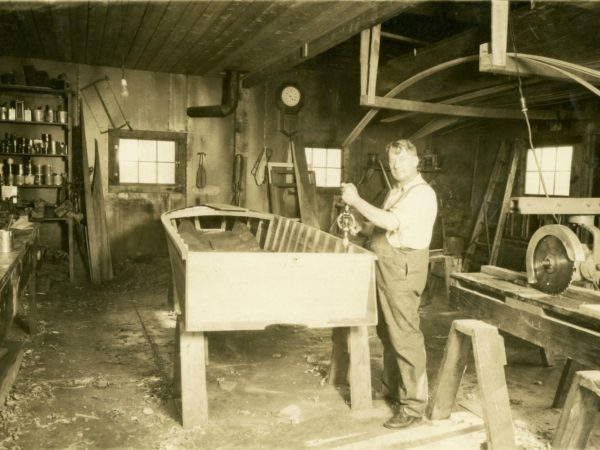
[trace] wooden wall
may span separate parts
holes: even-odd
[[[83,109],[86,130],[88,157],[91,165],[94,160],[94,139],[98,139],[99,145],[113,263],[117,264],[125,258],[149,254],[166,254],[164,234],[159,219],[160,214],[166,210],[207,201],[228,202],[231,198],[230,180],[233,145],[233,117],[193,119],[187,117],[185,109],[189,106],[221,104],[221,80],[217,78],[208,78],[139,71],[126,71],[130,95],[125,98],[119,96],[121,70],[116,68],[62,63],[51,61],[1,57],[0,62],[0,72],[19,71],[24,65],[32,64],[39,70],[46,70],[52,78],[64,72],[75,90],[107,75],[130,123],[135,130],[178,131],[187,133],[187,160],[185,192],[133,193],[110,189],[108,185],[108,135],[100,132],[105,128],[103,117],[93,117],[85,103]],[[195,187],[195,176],[198,160],[196,155],[199,151],[207,153],[206,162],[208,185],[206,189],[200,190]]]

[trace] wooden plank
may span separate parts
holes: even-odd
[[[600,385],[600,371],[584,371],[577,373],[571,385],[565,406],[561,414],[556,432],[552,444],[552,449],[585,449],[597,415],[600,408],[600,399],[597,392],[593,392],[583,387],[586,382],[596,386]]]
[[[345,13],[336,12],[328,21],[328,28],[315,21],[311,22],[320,28],[314,28],[309,35],[299,34],[295,42],[281,47],[285,52],[274,54],[273,58],[268,59],[253,68],[252,73],[244,78],[243,87],[249,88],[261,82],[269,75],[289,69],[302,61],[303,57],[297,50],[303,43],[308,43],[309,55],[313,57],[355,35],[358,31],[382,22],[397,15],[409,6],[410,4],[390,2],[368,4],[368,2],[339,2],[343,4],[348,4],[352,8]],[[315,29],[319,37],[314,38]],[[330,20],[333,16],[335,21]]]
[[[4,356],[0,358],[0,407],[4,404],[20,368],[22,360],[24,354],[24,350],[21,343],[5,341],[2,345],[8,350]]]
[[[360,101],[361,106],[367,106],[375,108],[409,111],[430,114],[441,114],[455,116],[481,118],[510,119],[517,120],[523,117],[522,112],[518,110],[484,107],[457,105],[438,103],[433,103],[404,99],[381,97],[375,96],[372,101],[366,96],[361,96]],[[528,117],[533,120],[557,120],[557,115],[554,111],[528,110]]]
[[[88,15],[89,7],[87,2],[76,3],[75,3],[66,9],[61,5],[56,5],[55,8],[59,8],[61,10],[57,14],[68,14],[69,18],[69,23],[70,35],[65,39],[70,39],[71,53],[66,61],[70,61],[82,63],[85,61],[87,41],[88,21],[89,17]]]
[[[492,450],[516,449],[516,446],[509,399],[503,365],[506,359],[504,347],[499,338],[498,331],[490,325],[488,329],[477,329],[473,335],[472,342],[476,369],[486,429],[488,448]]]
[[[114,64],[123,66],[126,64],[128,56],[131,51],[138,33],[142,26],[142,22],[145,15],[148,3],[147,1],[137,1],[133,2],[127,2],[121,7],[124,18],[123,22],[127,26],[123,26],[119,32],[118,39],[115,45],[115,56]],[[104,29],[102,35],[102,41],[104,38]],[[132,66],[126,66],[128,69]]]
[[[283,229],[277,250],[279,252],[283,251],[284,247],[288,244],[287,239],[289,239],[288,231],[290,227],[290,223],[291,221],[287,219],[284,219],[285,221],[284,229]]]
[[[301,146],[296,147],[293,140],[289,140],[294,164],[294,174],[297,186],[296,190],[298,199],[298,204],[300,212],[301,221],[310,226],[320,229],[317,211],[317,201],[316,186],[310,183],[308,172],[308,168],[304,148]]]
[[[150,70],[151,63],[157,56],[160,50],[164,48],[171,34],[173,29],[177,28],[179,24],[185,16],[189,3],[179,1],[177,2],[168,2],[164,11],[151,36],[146,43],[144,50],[140,55],[135,64],[135,68],[141,70]]]
[[[280,235],[284,225],[284,218],[282,217],[278,217],[277,227],[274,236],[272,244],[270,250],[275,250],[276,248],[279,244],[281,238]]]
[[[225,1],[217,17],[207,17],[204,19],[211,23],[209,27],[199,27],[203,32],[201,38],[188,43],[188,50],[172,67],[170,71],[178,73],[185,73],[192,72],[198,59],[198,55],[208,48],[212,48],[212,43],[217,39],[220,34],[224,32],[235,18],[249,8],[250,2]],[[205,12],[202,16],[206,16]]]
[[[566,358],[557,387],[553,401],[552,407],[562,409],[566,400],[568,392],[571,386],[576,372],[587,368],[586,366],[577,362],[570,358]]]
[[[85,58],[84,62],[87,64],[93,64],[97,63],[96,59],[101,52],[101,45],[103,37],[107,14],[108,4],[107,2],[88,2],[88,20],[87,35],[86,37],[87,41]]]
[[[334,386],[348,383],[349,368],[350,366],[349,343],[350,329],[346,327],[334,327],[332,331],[331,339],[332,343],[332,349],[330,359],[330,364],[328,378],[328,384]]]
[[[180,328],[180,360],[181,382],[182,404],[182,417],[183,427],[187,429],[205,425],[208,421],[208,402],[206,381],[204,333],[198,332],[187,332],[182,325]]]
[[[285,324],[314,327],[375,325],[377,316],[375,304],[374,287],[371,282],[374,260],[372,254],[295,253],[263,252],[188,252],[186,263],[186,327],[187,331],[258,330],[272,324]],[[231,283],[231,273],[244,273],[244,283]],[[240,304],[239,298],[252,299]]]
[[[250,3],[246,9],[237,13],[228,23],[226,28],[216,36],[209,46],[203,48],[199,53],[195,53],[194,58],[195,65],[191,73],[197,75],[203,75],[222,55],[227,53],[243,43],[245,38],[250,37],[256,34],[261,26],[265,16],[274,5],[270,2],[248,2]]]
[[[138,61],[144,53],[146,46],[152,37],[166,10],[169,5],[169,2],[155,2],[149,1],[145,3],[145,9],[144,14],[137,31],[135,37],[132,42],[128,53],[125,59],[125,67],[136,67]]]
[[[95,64],[100,65],[115,65],[115,60],[121,59],[117,64],[123,65],[123,55],[114,55],[119,41],[119,35],[123,29],[131,25],[124,22],[124,14],[125,4],[124,0],[117,0],[108,3],[108,7],[105,18],[105,24],[103,29],[102,40],[100,46],[100,50],[95,57]],[[85,48],[82,56],[85,57]]]
[[[360,95],[367,95],[368,76],[369,76],[368,70],[369,66],[369,53],[370,43],[371,29],[366,29],[361,32],[359,61],[360,65]]]
[[[541,308],[546,314],[594,331],[600,332],[600,322],[593,316],[580,309],[580,305],[589,301],[568,292],[562,295],[552,296],[528,286],[523,286],[481,273],[455,273],[450,276],[464,286],[493,296],[501,300],[508,301],[509,298],[517,300],[534,307]],[[496,269],[492,270],[498,274],[501,272]],[[519,280],[516,274],[514,279]]]
[[[369,59],[367,84],[367,98],[374,99],[376,92],[377,77],[379,61],[379,54],[381,34],[381,24],[371,27]]]
[[[492,15],[491,32],[492,61],[494,65],[500,66],[504,66],[506,62],[506,54],[508,35],[509,2],[508,0],[507,0],[492,0],[491,11]]]
[[[221,17],[230,13],[232,6],[230,1],[221,1],[217,2],[207,2],[206,9],[195,10],[196,14],[194,25],[188,29],[186,34],[183,39],[174,51],[162,60],[159,70],[174,73],[184,73],[184,67],[188,64],[189,57],[195,46],[208,38],[207,33],[216,26]]]
[[[69,15],[65,13],[64,8],[63,8],[56,5],[51,8],[50,12],[52,19],[52,26],[56,42],[56,59],[62,61],[70,61],[71,56],[70,39],[70,22]]]
[[[451,304],[466,314],[484,321],[508,333],[532,343],[592,366],[600,360],[600,333],[589,330],[549,317],[542,317],[522,310],[517,311],[506,305],[502,301],[464,287],[451,286]]]
[[[353,410],[358,410],[372,408],[371,383],[370,356],[368,337],[368,330],[365,325],[360,327],[351,327],[348,338],[348,345],[350,356],[350,380],[351,406]]]
[[[97,221],[96,228],[98,235],[98,241],[99,247],[98,251],[99,259],[99,270],[101,282],[113,280],[113,271],[110,244],[110,238],[109,234],[104,201],[104,193],[102,179],[100,158],[98,144],[97,140],[95,140],[95,159],[93,177],[91,189],[92,189],[92,196],[93,206],[96,212],[95,217]],[[72,242],[70,242],[71,250],[70,254],[73,254]],[[70,235],[72,240],[72,230],[70,230]],[[72,227],[71,221],[69,221],[69,226]]]
[[[261,247],[265,250],[269,250],[271,241],[270,243],[271,238],[273,235],[275,227],[275,222],[277,221],[277,217],[270,221],[269,222],[267,229],[267,233],[266,233],[264,245]]]
[[[243,27],[242,32],[238,37],[241,41],[236,47],[224,52],[218,51],[218,59],[211,58],[205,68],[207,75],[216,74],[230,67],[233,63],[240,64],[240,68],[245,66],[245,62],[260,57],[260,52],[266,48],[270,48],[275,39],[283,34],[293,33],[298,24],[303,22],[313,15],[313,11],[321,6],[307,2],[297,2],[291,3],[273,2],[270,8],[252,23]]]
[[[427,409],[427,417],[432,420],[439,420],[449,418],[455,403],[459,387],[466,368],[467,362],[471,349],[471,339],[464,334],[456,331],[453,323],[448,337],[432,397]]]

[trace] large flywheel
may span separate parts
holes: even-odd
[[[585,258],[582,245],[574,232],[564,225],[546,225],[536,231],[529,242],[526,259],[528,280],[531,285],[542,291],[553,295],[558,294],[566,290],[573,279],[578,278],[578,266]]]

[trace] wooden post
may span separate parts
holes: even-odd
[[[568,393],[566,402],[560,417],[555,436],[552,445],[552,449],[585,449],[590,434],[595,421],[595,417],[600,409],[600,371],[581,371],[576,373]]]
[[[348,384],[349,355],[348,352],[348,342],[349,328],[345,327],[336,327],[332,329],[332,348],[328,381],[329,385],[333,385]]]
[[[564,365],[552,405],[553,408],[563,408],[566,400],[567,394],[573,381],[576,372],[587,368],[582,364],[569,358],[567,358]]]
[[[449,417],[466,364],[466,360],[468,356],[468,341],[471,341],[481,398],[488,445],[489,450],[508,449],[516,449],[509,399],[504,374],[506,359],[503,341],[496,328],[478,320],[457,320],[453,322],[437,382],[437,386],[428,410],[429,417],[433,419],[441,419]]]
[[[179,349],[182,409],[182,422],[184,428],[190,428],[205,425],[208,421],[208,404],[206,380],[205,367],[205,348],[204,344],[205,338],[204,333],[200,332],[186,332],[183,322],[179,326]]]
[[[364,326],[351,327],[348,339],[348,346],[350,354],[350,380],[351,406],[353,410],[367,409],[372,407],[371,380],[370,361],[370,357],[368,337],[368,328]]]

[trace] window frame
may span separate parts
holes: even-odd
[[[305,159],[306,157],[306,150],[310,148],[311,149],[327,149],[325,150],[334,149],[340,151],[340,184],[344,182],[344,150],[342,146],[332,145],[304,145]],[[317,179],[315,170],[312,164],[308,164],[308,159],[307,162],[307,167],[314,173],[315,181],[315,187],[318,192],[324,192],[328,193],[332,192],[339,191],[340,186],[318,186],[316,183],[316,179]],[[325,167],[326,170],[329,167]]]
[[[551,140],[547,141],[545,140],[539,143],[532,149],[527,148],[524,156],[523,185],[523,195],[535,197],[543,197],[546,195],[543,191],[536,194],[526,192],[527,174],[529,172],[538,172],[537,168],[534,170],[528,170],[528,164],[527,166],[529,151],[531,150],[535,152],[535,149],[566,147],[571,147],[571,164],[569,170],[569,179],[570,181],[573,174],[573,169],[575,162],[576,150],[577,142],[573,142],[573,140],[566,140],[559,139],[555,140]],[[557,194],[553,192],[548,194],[549,197],[566,198],[570,197],[572,194],[571,184],[569,180],[568,193],[566,194]],[[557,172],[564,172],[555,170],[553,172],[555,178]],[[554,187],[552,190],[555,191]]]
[[[108,166],[109,170],[108,183],[109,192],[162,192],[166,191],[185,192],[185,165],[187,150],[186,148],[187,136],[185,132],[138,130],[113,129],[109,131],[109,149]],[[119,180],[119,143],[121,138],[126,139],[151,140],[157,141],[162,140],[171,141],[175,142],[175,184],[129,183],[121,183]]]

